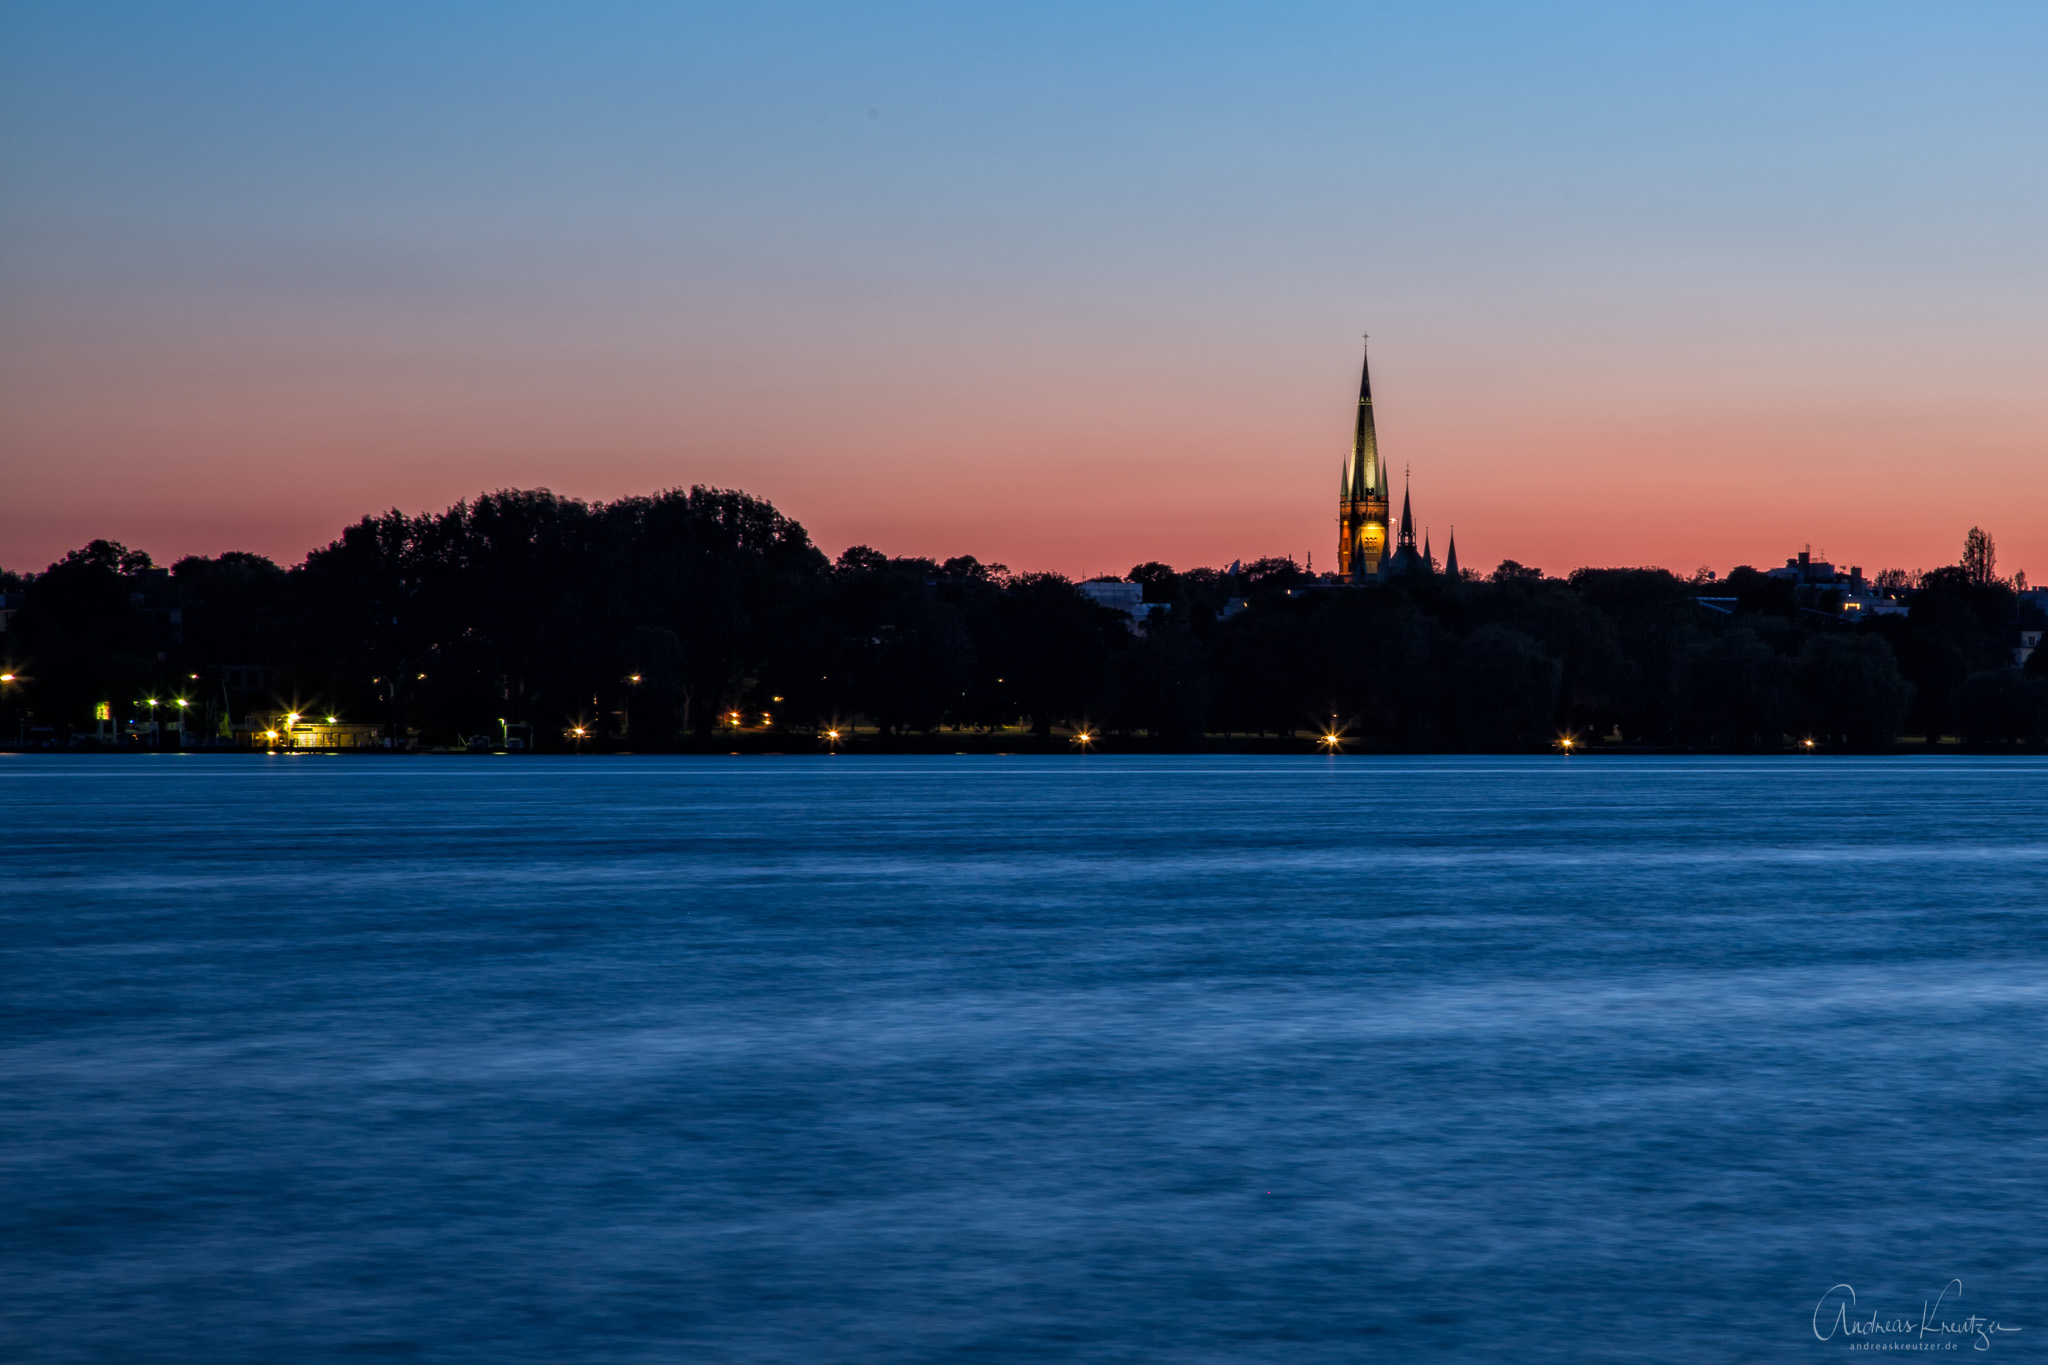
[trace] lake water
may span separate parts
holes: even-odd
[[[1851,1351],[1846,1321],[1911,1317],[1959,1279],[1930,1321],[1986,1316],[2022,1330],[1910,1338],[2002,1359],[2048,1359],[2048,762],[2025,759],[646,758],[602,759],[0,758],[5,979],[2,1357],[13,1362],[626,1362],[1823,1360]],[[1844,1283],[1858,1307],[1821,1306]]]

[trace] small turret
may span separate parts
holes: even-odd
[[[1382,577],[1396,579],[1427,575],[1434,571],[1426,548],[1419,548],[1415,532],[1411,492],[1404,482],[1404,498],[1397,543],[1382,572]]]

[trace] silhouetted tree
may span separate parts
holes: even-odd
[[[1727,748],[1778,747],[1795,723],[1796,706],[1786,661],[1752,628],[1738,625],[1691,648],[1682,673],[1681,726],[1696,742]]]
[[[1889,746],[1902,731],[1913,690],[1900,674],[1891,647],[1879,636],[1830,632],[1810,637],[1795,660],[1794,671],[1805,729],[1816,740],[1862,747]]]
[[[1291,557],[1262,557],[1242,566],[1239,576],[1240,585],[1246,592],[1268,592],[1276,589],[1283,590],[1294,587],[1305,581],[1308,576]]]
[[[1101,694],[1103,669],[1112,648],[1128,637],[1122,614],[1089,601],[1066,578],[1050,573],[1019,575],[978,614],[974,636],[976,655],[983,660],[984,676],[994,675],[993,693],[1008,716],[1026,715],[1039,738],[1048,738],[1054,725],[1082,718]]]
[[[1971,744],[2040,744],[2048,741],[2048,681],[2026,676],[2020,668],[2009,667],[1972,673],[1957,689],[1954,700],[1960,736]]]
[[[1795,584],[1785,579],[1774,578],[1749,566],[1736,566],[1720,585],[1723,595],[1733,595],[1736,599],[1734,610],[1737,615],[1761,615],[1795,618],[1799,608]]]
[[[161,575],[146,554],[110,540],[98,539],[68,554],[24,586],[22,607],[13,622],[18,667],[27,675],[27,704],[38,720],[64,732],[91,727],[94,707],[102,701],[125,708],[145,693],[159,692],[168,670],[160,665],[173,642],[163,630],[165,622],[137,609],[140,600],[157,586],[153,580]]]
[[[1156,562],[1146,562],[1134,566],[1126,577],[1126,581],[1143,585],[1143,602],[1169,605],[1178,600],[1181,577],[1167,564]]]
[[[1105,709],[1109,725],[1121,732],[1142,729],[1184,745],[1199,745],[1208,723],[1210,679],[1209,652],[1184,624],[1161,623],[1108,657]]]
[[[896,558],[856,545],[829,564],[798,524],[745,493],[700,487],[595,504],[532,489],[494,492],[432,514],[367,516],[289,571],[252,554],[184,558],[168,572],[114,542],[96,541],[37,574],[0,577],[26,600],[4,642],[15,681],[0,687],[0,727],[83,728],[100,700],[129,716],[144,696],[202,698],[223,717],[278,704],[345,714],[442,744],[528,725],[541,748],[583,723],[602,745],[702,744],[726,714],[789,728],[861,720],[888,734],[1027,721],[1040,738],[1083,718],[1190,748],[1218,730],[1282,733],[1337,723],[1351,740],[1374,748],[1520,750],[1549,745],[1561,730],[1658,744],[1770,749],[1807,732],[1832,744],[1882,747],[1902,733],[2036,743],[2039,686],[2048,686],[2048,651],[2013,669],[2015,634],[2032,612],[1996,574],[1990,538],[1974,532],[1961,564],[1887,580],[1912,610],[1851,623],[1818,594],[1744,566],[1722,581],[1633,568],[1581,568],[1562,581],[1507,560],[1487,580],[1428,577],[1362,588],[1309,580],[1289,559],[1263,558],[1233,572],[1146,562],[1131,571],[1153,610],[1142,624],[1094,604],[1058,575],[1016,574],[973,558]],[[242,694],[223,685],[230,665],[262,677]]]
[[[1527,748],[1547,742],[1552,735],[1555,707],[1563,670],[1558,661],[1545,654],[1532,637],[1505,625],[1490,624],[1479,627],[1463,644],[1457,668],[1457,690],[1461,727],[1469,742],[1486,749]]]
[[[1995,572],[1996,556],[1994,540],[1990,534],[1974,526],[1967,533],[1959,566],[1968,582],[1980,588],[1990,586],[1998,581]]]

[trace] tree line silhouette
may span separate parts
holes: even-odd
[[[1712,584],[1653,568],[1581,568],[1560,579],[1507,560],[1487,577],[1430,575],[1373,587],[1327,587],[1284,558],[1223,570],[1137,565],[1147,620],[1096,604],[1065,578],[961,558],[893,558],[860,546],[828,561],[797,523],[745,493],[700,487],[592,504],[538,490],[494,492],[436,514],[367,516],[291,570],[244,552],[155,566],[145,554],[99,539],[35,575],[0,574],[16,614],[1,640],[10,679],[0,684],[0,738],[61,744],[151,697],[203,706],[212,726],[287,706],[333,713],[435,746],[520,732],[532,747],[697,748],[743,733],[796,738],[861,724],[877,745],[1025,727],[1042,745],[1079,726],[1132,747],[1182,748],[1341,734],[1347,747],[1386,750],[1520,751],[1578,742],[1727,750],[1890,747],[1902,736],[2036,746],[2048,739],[2048,649],[2013,667],[2013,633],[2030,608],[1992,570],[1988,537],[1959,564],[1921,576],[1906,613],[1849,623],[1826,595],[1744,568]]]

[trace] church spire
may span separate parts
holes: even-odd
[[[1413,549],[1415,545],[1412,510],[1408,476],[1404,475],[1404,493],[1403,506],[1399,528],[1398,545]]]
[[[1446,576],[1454,580],[1458,579],[1460,574],[1455,543],[1455,528],[1453,524],[1451,530],[1444,570]]]
[[[1382,477],[1377,446],[1370,385],[1369,348],[1362,357],[1361,376],[1352,454],[1347,469],[1347,496],[1358,498],[1369,496],[1378,486]]]
[[[1427,528],[1426,527],[1423,541],[1422,558],[1424,563],[1433,572],[1436,566],[1430,544],[1430,540]]]
[[[1338,576],[1348,580],[1377,579],[1386,549],[1388,525],[1387,473],[1378,451],[1371,392],[1368,353],[1362,357],[1353,444],[1340,476]]]

